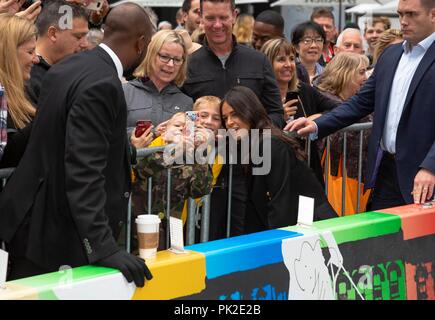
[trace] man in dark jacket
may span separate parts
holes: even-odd
[[[130,165],[126,129],[127,110],[120,79],[123,70],[138,64],[143,57],[151,37],[152,27],[146,12],[137,4],[127,3],[113,9],[107,17],[103,44],[92,50],[74,55],[53,66],[45,75],[40,98],[40,104],[28,145],[21,161],[0,196],[0,239],[6,242],[11,261],[10,280],[58,270],[63,265],[74,267],[89,264],[95,264],[119,269],[130,283],[133,279],[137,286],[144,286],[144,277],[150,279],[151,275],[143,260],[122,250],[115,242],[126,216],[130,189]]]
[[[265,55],[251,48],[237,44],[235,38],[232,34],[232,28],[236,18],[235,6],[232,0],[217,1],[213,0],[203,0],[201,4],[201,17],[204,27],[205,35],[203,46],[192,54],[189,58],[188,69],[188,76],[182,90],[195,100],[201,96],[212,95],[223,98],[227,91],[236,85],[240,85],[248,87],[254,91],[264,106],[269,116],[276,125],[281,128],[285,125],[283,114],[283,109],[279,91],[271,65]]]
[[[39,59],[39,63],[33,66],[31,72],[31,78],[28,84],[27,88],[28,96],[36,107],[40,93],[42,82],[44,76],[51,66],[59,62],[66,57],[72,54],[85,50],[88,44],[86,38],[88,31],[88,25],[87,14],[84,8],[76,4],[60,0],[45,3],[36,21],[36,25],[38,30],[38,36],[36,49]],[[72,19],[70,20],[65,16],[66,12],[64,8],[68,8],[72,14]]]

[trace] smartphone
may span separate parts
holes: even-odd
[[[298,99],[299,95],[299,92],[295,91],[288,91],[286,95],[286,101],[297,99]]]
[[[152,125],[152,121],[148,120],[138,120],[136,123],[135,137],[139,137]]]
[[[101,9],[104,3],[104,1],[102,0],[94,0],[86,6],[86,9],[93,10],[93,11],[97,11]]]
[[[33,3],[37,1],[38,0],[25,0],[22,5],[21,8],[21,10],[24,10],[31,6]]]
[[[198,116],[198,112],[194,111],[187,111],[186,114],[185,135],[191,137],[192,139],[194,138],[195,130],[195,123],[199,117]]]

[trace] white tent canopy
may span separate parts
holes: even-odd
[[[381,6],[382,5],[377,3],[375,4],[363,4],[357,5],[351,8],[345,10],[346,13],[365,14],[367,12],[372,12],[372,10]]]
[[[120,4],[128,2],[133,2],[138,4],[143,7],[176,7],[180,8],[182,6],[183,0],[124,0],[117,2],[110,5],[112,7],[114,7]],[[238,4],[261,3],[265,3],[269,1],[267,0],[236,0],[235,3]]]
[[[326,6],[339,5],[341,1],[343,6],[353,6],[361,4],[377,4],[382,3],[382,1],[372,0],[280,0],[271,4],[272,7],[277,6],[288,6],[292,5],[309,6]]]
[[[393,0],[379,7],[372,10],[372,13],[379,14],[397,14],[397,9],[399,0]]]

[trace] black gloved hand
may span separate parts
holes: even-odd
[[[124,250],[120,250],[110,256],[101,259],[95,263],[96,265],[113,268],[120,270],[124,277],[130,282],[134,281],[137,287],[143,287],[145,282],[144,278],[151,280],[153,276],[146,265],[144,260],[141,258],[128,253]]]

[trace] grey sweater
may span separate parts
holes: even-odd
[[[127,83],[123,84],[123,88],[127,105],[128,112],[127,117],[127,127],[130,129],[129,132],[135,127],[137,120],[151,120],[154,126],[156,126],[162,122],[168,120],[177,112],[183,112],[192,110],[193,99],[181,92],[177,86],[172,83],[167,86],[159,93],[153,82],[146,78],[144,79],[135,79]]]

